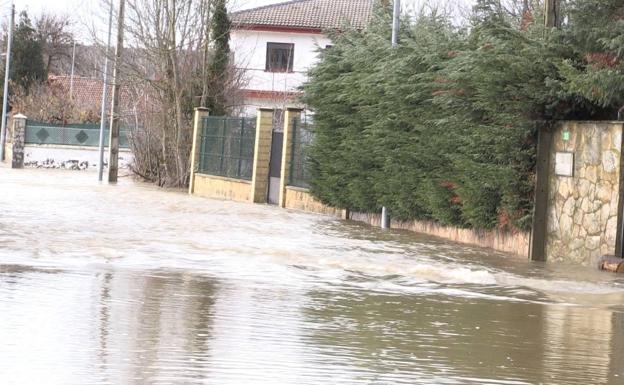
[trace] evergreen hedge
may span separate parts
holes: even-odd
[[[390,47],[390,13],[382,8],[369,28],[363,31],[344,31],[332,34],[333,46],[320,52],[320,62],[310,72],[310,81],[304,86],[305,101],[315,112],[315,139],[310,150],[311,192],[324,203],[358,211],[375,212],[385,205],[396,219],[424,219],[455,226],[490,229],[495,227],[528,229],[531,225],[537,130],[564,119],[615,119],[619,108],[624,104],[624,80],[621,61],[624,51],[624,3],[620,0],[572,0],[566,3],[564,24],[560,30],[547,31],[541,25],[539,12],[526,13],[522,19],[513,19],[496,0],[480,0],[474,8],[469,27],[456,27],[448,17],[436,15],[421,16],[415,20],[403,20],[399,47]]]

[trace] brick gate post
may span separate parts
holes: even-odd
[[[259,108],[257,116],[254,155],[252,181],[252,195],[251,199],[253,203],[267,203],[268,197],[269,169],[272,139],[273,121],[273,109]]]

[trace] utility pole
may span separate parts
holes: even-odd
[[[119,143],[120,121],[119,104],[120,106],[120,75],[121,59],[123,48],[124,11],[125,0],[120,0],[119,6],[118,19],[117,41],[113,79],[114,87],[113,85],[111,115],[110,132],[109,149],[109,162],[108,179],[109,183],[116,183],[118,179],[118,165]]]
[[[532,228],[530,237],[529,256],[532,261],[546,261],[545,245],[547,228],[548,184],[548,179],[550,163],[550,154],[552,146],[553,134],[550,127],[544,126],[539,128],[538,132],[538,136],[536,166],[536,177],[534,197],[534,213],[532,221]],[[559,0],[545,0],[545,25],[548,30],[559,26]]]
[[[112,33],[112,23],[113,17],[114,1],[110,0],[109,16],[108,33],[107,44],[105,52],[105,57],[103,77],[103,86],[101,106],[100,133],[99,131],[99,147],[98,180],[101,182],[103,178],[104,147],[104,138],[106,119],[106,103],[108,91],[108,57],[110,48]]]
[[[548,28],[558,28],[561,22],[560,17],[560,3],[559,5],[560,0],[545,0],[545,26]]]
[[[7,129],[7,116],[8,102],[9,80],[10,71],[11,51],[13,33],[14,25],[15,7],[12,0],[11,5],[10,25],[9,23],[7,42],[6,59],[5,70],[4,91],[3,95],[2,120],[0,128],[0,160],[4,161],[5,155],[5,149]]]

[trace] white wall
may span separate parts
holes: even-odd
[[[73,161],[84,162],[88,162],[88,169],[97,169],[99,161],[99,152],[97,147],[64,146],[48,145],[35,145],[27,144],[24,149],[24,161],[27,167],[38,167],[61,168],[68,167]],[[126,168],[133,160],[133,155],[131,151],[127,149],[119,149],[119,168]],[[108,158],[108,150],[106,147],[104,157],[106,166]]]
[[[246,70],[245,76],[246,84],[243,88],[247,90],[287,92],[293,92],[307,80],[307,72],[317,61],[317,48],[331,44],[331,40],[320,34],[285,32],[276,32],[245,30],[234,30],[231,35],[231,45],[234,55],[236,67]],[[265,71],[267,42],[284,43],[294,43],[293,73],[274,73]],[[285,102],[278,100],[269,100],[251,99],[246,101],[248,105],[246,110],[252,110],[256,107],[273,107]],[[288,106],[292,106],[290,102]]]

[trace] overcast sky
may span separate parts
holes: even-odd
[[[23,10],[27,10],[30,16],[35,16],[45,12],[70,15],[75,20],[77,32],[82,35],[81,30],[86,31],[88,25],[99,24],[103,24],[105,29],[106,22],[101,23],[102,17],[106,13],[102,11],[101,4],[101,0],[14,0],[15,5],[18,13]],[[229,10],[233,11],[276,3],[284,2],[284,0],[230,0]],[[418,8],[421,3],[434,1],[447,4],[454,7],[458,4],[469,5],[475,0],[402,0],[402,4],[404,8],[411,9]],[[8,18],[11,0],[0,0],[0,19],[5,20]]]
[[[101,0],[13,0],[18,13],[25,9],[31,17],[41,14],[42,12],[58,14],[66,14],[71,16],[75,21],[77,30],[86,30],[86,26],[91,25],[101,19],[102,12],[101,5]],[[229,8],[232,10],[237,10],[256,7],[270,4],[284,2],[284,0],[230,0]],[[10,8],[11,0],[0,0],[0,19],[5,23],[10,13]],[[115,0],[115,4],[119,1]]]
[[[30,13],[34,14],[38,14],[44,11],[48,11],[58,13],[82,13],[89,10],[95,10],[99,4],[99,0],[14,0],[18,12],[25,9]],[[231,8],[236,9],[250,8],[269,4],[282,2],[285,0],[231,0]],[[10,5],[10,0],[0,0],[0,6],[8,10],[1,14],[7,13]]]

